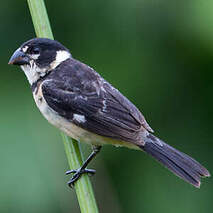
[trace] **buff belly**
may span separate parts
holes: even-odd
[[[77,126],[71,122],[62,117],[56,112],[49,107],[43,97],[41,89],[41,84],[39,88],[39,89],[34,92],[33,95],[35,101],[37,106],[43,115],[49,122],[50,123],[58,128],[72,138],[73,138],[81,142],[83,142],[87,143],[91,145],[100,145],[109,144],[117,146],[124,146],[129,148],[134,149],[140,150],[140,148],[132,143],[124,141],[117,140],[110,138],[98,135],[90,132]]]

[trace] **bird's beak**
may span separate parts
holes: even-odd
[[[22,65],[29,64],[29,62],[30,60],[28,56],[19,49],[17,49],[13,54],[8,63],[8,64],[17,65]]]

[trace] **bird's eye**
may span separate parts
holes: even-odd
[[[34,47],[31,51],[32,54],[36,54],[36,55],[40,53],[40,49],[38,47]]]

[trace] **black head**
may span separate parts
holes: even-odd
[[[57,41],[45,38],[34,38],[24,43],[16,50],[12,56],[9,61],[9,64],[18,65],[22,66],[21,67],[24,71],[28,78],[29,82],[34,82],[39,76],[43,76],[48,72],[53,69],[65,60],[71,57],[71,55],[68,49],[58,42]]]
[[[58,51],[64,51],[68,52],[70,51],[57,41],[45,38],[34,38],[22,44],[18,50],[17,49],[16,55],[14,53],[9,62],[9,64],[18,65],[22,65],[29,64],[30,60],[34,60],[39,67],[42,68],[47,66],[55,60]],[[17,54],[18,51],[19,54]]]

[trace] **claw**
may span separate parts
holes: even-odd
[[[76,170],[68,170],[68,172],[67,170],[65,174],[67,175],[72,173],[76,173],[78,171]]]
[[[77,170],[70,170],[66,172],[66,175],[73,173],[74,173],[74,174],[70,180],[69,180],[67,184],[69,185],[69,187],[73,188],[75,182],[80,178],[82,174],[86,173],[91,176],[95,174],[96,171],[92,169],[83,169],[81,168]]]
[[[89,174],[87,175],[93,176],[96,172],[96,170],[90,169],[84,169],[87,171],[85,172]]]
[[[71,188],[73,187],[75,182],[80,178],[82,174],[87,173],[91,176],[95,174],[96,171],[92,169],[86,169],[86,168],[89,163],[97,154],[98,153],[100,152],[101,148],[101,146],[93,146],[93,150],[92,152],[80,168],[76,170],[70,170],[66,172],[66,175],[71,174],[73,174],[72,178],[69,180],[68,184]]]
[[[73,188],[75,182],[80,178],[81,174],[82,173],[78,173],[74,174],[72,178],[69,180],[67,184],[69,185],[69,187]]]

